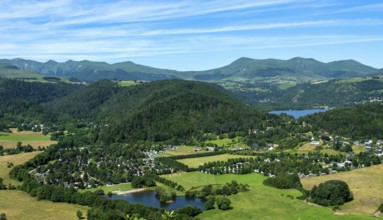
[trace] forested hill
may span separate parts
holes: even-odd
[[[267,124],[266,118],[274,118],[276,117],[263,113],[259,113],[210,85],[205,83],[176,80],[159,81],[141,85],[122,91],[107,102],[102,107],[99,116],[110,119],[111,125],[106,128],[102,134],[102,138],[109,141],[134,140],[142,140],[159,141],[172,140],[173,143],[178,143],[182,140],[189,140],[193,138],[201,138],[204,133],[213,132],[217,134],[232,132],[237,131],[248,132],[248,129]]]
[[[383,139],[383,105],[376,104],[374,105],[359,105],[349,108],[337,109],[323,113],[316,114],[307,116],[301,120],[305,121],[314,126],[317,130],[323,129],[332,133],[354,139],[364,140],[366,138],[379,139]]]
[[[195,138],[201,138],[204,133],[213,132],[217,134],[239,131],[246,132],[255,126],[265,126],[269,123],[265,120],[278,117],[258,112],[226,94],[219,87],[205,83],[199,82],[176,80],[164,80],[128,87],[120,87],[115,83],[108,81],[99,81],[81,90],[53,102],[48,106],[55,111],[80,119],[88,119],[107,124],[100,136],[106,142],[139,140],[162,141],[170,140],[174,143]]]
[[[43,104],[68,95],[83,88],[84,86],[64,83],[52,83],[30,82],[26,82],[18,80],[0,79],[0,123],[3,131],[5,125],[16,127],[23,123],[31,122],[38,123],[47,123],[57,120],[56,116],[51,115],[51,113]]]

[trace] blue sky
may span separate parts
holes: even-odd
[[[0,58],[23,58],[44,61],[51,59],[56,61],[81,60],[105,61],[111,63],[126,61],[132,61],[143,65],[180,70],[199,70],[215,68],[226,65],[240,57],[288,59],[299,56],[312,58],[325,62],[344,59],[353,59],[376,68],[383,68],[383,1],[379,0],[168,0],[127,0],[121,1],[89,0],[0,0]]]

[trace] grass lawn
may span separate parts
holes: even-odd
[[[220,155],[211,156],[205,157],[201,157],[184,159],[177,160],[182,163],[183,163],[192,168],[196,168],[199,166],[204,164],[205,163],[217,161],[227,161],[228,159],[235,158],[240,158],[253,157],[255,156],[237,155],[226,154],[222,154]]]
[[[88,207],[83,206],[64,203],[54,203],[50,201],[38,201],[34,198],[29,196],[27,193],[17,190],[0,190],[0,213],[5,213],[8,220],[9,219],[17,219],[40,220],[57,220],[78,219],[75,213],[79,210],[82,211],[84,217],[86,217]]]
[[[24,131],[18,132],[17,129],[11,129],[13,133],[0,133],[0,145],[1,145],[5,148],[14,148],[17,146],[17,142],[22,142],[22,145],[26,145],[30,144],[32,147],[37,148],[38,146],[45,147],[49,146],[49,145],[57,143],[56,141],[51,141],[49,135],[44,135],[40,132]]]
[[[353,170],[348,172],[343,172],[335,174],[317,177],[303,178],[301,181],[303,185],[306,189],[311,189],[315,185],[319,185],[319,183],[334,179],[342,180],[347,182],[354,196],[354,200],[352,202],[345,204],[342,208],[342,212],[355,213],[371,214],[375,212],[380,204],[383,203],[383,164],[378,165],[360,169]]]
[[[36,151],[34,152],[26,153],[22,153],[14,155],[12,155],[0,156],[0,177],[4,179],[4,182],[7,186],[9,182],[10,183],[13,185],[20,185],[20,182],[17,181],[9,178],[9,173],[11,169],[7,167],[7,162],[10,162],[14,164],[15,166],[18,165],[22,164],[36,156],[36,155],[41,153],[41,151]]]
[[[233,209],[226,211],[221,211],[217,209],[206,211],[197,217],[201,219],[217,219],[221,220],[230,219],[228,220],[237,219],[303,219],[370,219],[376,219],[368,216],[346,215],[342,216],[334,215],[333,211],[329,208],[322,207],[308,204],[295,198],[301,194],[298,190],[282,190],[262,185],[263,179],[268,178],[258,174],[237,175],[233,174],[220,175],[216,176],[197,172],[181,173],[163,176],[182,185],[187,189],[209,184],[224,184],[235,180],[240,183],[248,184],[251,191],[233,195],[229,197],[232,203]]]

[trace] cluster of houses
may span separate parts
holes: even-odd
[[[374,144],[374,141],[369,139],[366,139],[363,144],[357,141],[354,142],[354,145],[359,146],[364,146],[366,150],[366,152],[375,152],[376,156],[383,156],[383,140],[377,140]]]

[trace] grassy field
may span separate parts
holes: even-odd
[[[224,154],[220,154],[222,155],[218,155],[205,157],[191,158],[178,160],[178,161],[187,165],[192,168],[196,168],[199,166],[204,164],[205,163],[217,161],[227,161],[228,159],[235,158],[239,158],[252,157],[250,156],[238,155]]]
[[[128,191],[133,189],[133,188],[130,183],[122,183],[120,184],[108,185],[99,187],[97,188],[90,189],[80,190],[80,192],[90,191],[93,192],[97,190],[102,189],[105,193],[106,195],[109,192],[124,191]]]
[[[82,211],[84,218],[86,215],[88,208],[83,206],[64,203],[55,203],[48,201],[38,201],[24,192],[16,190],[4,190],[0,192],[0,213],[5,213],[7,218],[11,220],[13,219],[44,220],[57,220],[78,219],[75,214],[78,210]]]
[[[177,149],[167,149],[166,148],[165,153],[159,155],[162,156],[167,156],[184,155],[195,154],[207,152],[205,150],[197,151],[197,152],[195,151],[196,147],[194,146],[189,146],[181,145],[183,146],[178,146]]]
[[[29,160],[38,154],[42,153],[40,152],[42,151],[34,151],[36,152],[24,153],[13,155],[0,156],[0,177],[4,179],[4,183],[6,184],[10,183],[13,185],[20,185],[20,182],[17,181],[9,178],[9,171],[12,169],[7,167],[7,162],[10,162],[14,164],[15,166],[18,165],[22,164]]]
[[[338,179],[347,182],[354,196],[354,200],[347,204],[342,207],[342,212],[355,213],[372,214],[378,209],[379,204],[383,203],[383,164],[378,165],[360,169],[353,170],[349,172],[344,172],[325,176],[305,178],[301,180],[303,186],[307,189],[311,189],[315,185],[317,185],[322,182],[333,179]]]
[[[215,140],[209,140],[204,143],[207,145],[216,145],[220,147],[225,147],[232,148],[236,146],[240,146],[245,148],[247,147],[246,144],[242,143],[242,141],[240,141],[244,138],[240,137],[236,137],[232,139],[228,138],[218,139],[218,138]]]
[[[18,132],[17,129],[11,129],[12,133],[0,133],[0,145],[4,146],[4,148],[15,148],[17,144],[17,142],[22,142],[22,145],[26,145],[30,144],[32,147],[37,148],[38,146],[45,147],[58,142],[54,141],[51,141],[49,135],[44,135],[40,132],[24,131]]]
[[[348,215],[339,216],[334,214],[332,209],[308,204],[295,198],[301,194],[296,190],[282,190],[262,185],[262,181],[267,177],[257,174],[239,175],[229,174],[216,176],[197,172],[190,173],[181,173],[163,176],[182,185],[187,189],[209,184],[224,184],[235,180],[240,183],[245,183],[249,185],[250,192],[241,193],[229,197],[232,203],[233,209],[228,211],[221,211],[217,209],[207,211],[198,216],[201,219],[218,219],[220,220],[231,219],[304,219],[376,219],[368,216]]]
[[[136,85],[140,82],[134,81],[120,81],[117,83],[121,86],[126,87]]]

